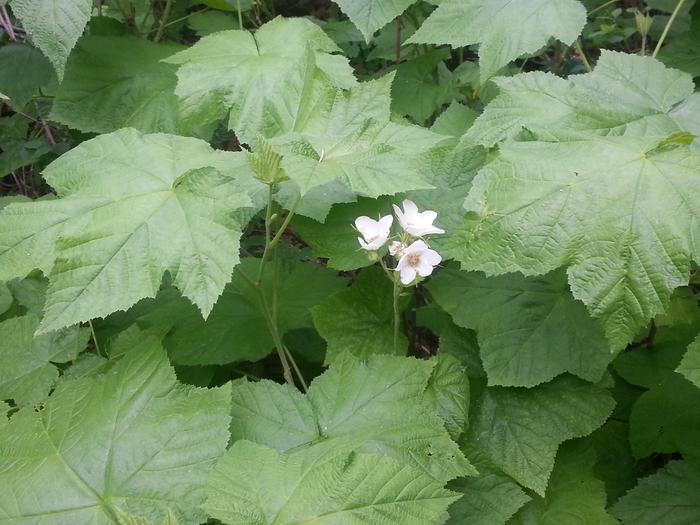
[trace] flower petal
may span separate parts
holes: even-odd
[[[428,261],[423,258],[422,257],[419,263],[415,269],[420,277],[426,277],[432,274],[434,267]]]
[[[392,215],[388,215],[383,217],[379,219],[379,224],[383,232],[388,232],[391,227],[393,223],[393,217]]]
[[[355,223],[356,228],[367,238],[367,234],[364,232],[371,233],[375,233],[378,228],[378,223],[374,220],[369,217],[365,216],[360,216],[356,218]]]
[[[442,258],[440,254],[434,250],[428,249],[421,255],[421,260],[426,262],[431,265],[434,266],[438,265],[442,260]]]
[[[404,214],[407,215],[418,215],[418,208],[416,204],[412,201],[408,199],[404,200],[402,204],[403,204]]]
[[[425,242],[419,239],[415,241],[409,246],[405,249],[404,254],[421,254],[425,251],[429,249],[429,248]]]
[[[402,284],[407,285],[411,283],[416,277],[416,272],[414,268],[407,264],[400,268],[400,277]]]

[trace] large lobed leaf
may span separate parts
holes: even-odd
[[[507,275],[488,278],[478,272],[465,272],[446,269],[434,277],[427,287],[438,304],[452,316],[457,325],[477,330],[482,361],[491,385],[530,387],[549,380],[562,373],[569,372],[590,381],[599,381],[614,356],[598,323],[589,317],[583,305],[570,295],[564,272],[555,272],[540,278],[528,278],[518,275]]]
[[[680,71],[667,68],[661,63],[651,58],[604,50],[593,72],[564,79],[549,73],[533,72],[495,79],[501,93],[489,103],[484,112],[467,132],[464,138],[469,142],[490,146],[516,135],[524,128],[532,131],[545,140],[555,140],[570,133],[583,131],[599,135],[641,135],[664,136],[685,130],[677,115],[677,106],[693,94],[694,85],[689,75]]]
[[[52,109],[51,119],[84,132],[106,133],[125,127],[132,127],[144,132],[161,132],[176,133],[179,127],[178,118],[178,100],[174,93],[176,83],[175,66],[159,61],[182,49],[181,45],[157,44],[135,37],[89,36],[82,39],[68,61],[64,78],[56,95]]]
[[[449,44],[457,48],[478,43],[482,81],[486,80],[511,61],[526,53],[533,53],[545,45],[553,37],[568,45],[574,42],[586,23],[586,10],[578,0],[444,0],[407,42],[416,43]]]
[[[291,128],[298,117],[299,105],[310,97],[307,82],[319,75],[330,78],[337,86],[348,87],[356,83],[346,59],[330,53],[341,51],[319,26],[306,19],[286,19],[279,17],[264,25],[254,33],[236,30],[218,32],[203,38],[191,47],[165,60],[166,62],[179,65],[176,93],[181,99],[183,128],[187,131],[229,116],[229,126],[242,141],[252,143],[259,132],[268,136]]]
[[[210,482],[209,497],[204,508],[213,516],[231,525],[294,525],[304,523],[323,525],[344,524],[348,525],[383,524],[423,525],[442,522],[448,505],[456,500],[459,495],[445,489],[433,478],[417,469],[405,465],[387,456],[350,452],[337,453],[329,457],[319,457],[315,449],[304,450],[291,455],[281,454],[271,448],[244,440],[236,442],[217,465]]]
[[[467,437],[467,443],[480,449],[493,465],[525,487],[531,489],[541,496],[545,495],[549,478],[555,463],[555,457],[560,444],[572,438],[586,436],[602,425],[614,408],[614,401],[607,390],[601,385],[592,385],[570,376],[562,376],[550,382],[531,389],[494,387],[486,388],[478,399]]]
[[[156,296],[164,271],[169,271],[176,286],[207,316],[230,277],[233,267],[238,261],[238,242],[241,228],[231,216],[232,211],[250,204],[250,199],[234,178],[247,170],[245,159],[238,154],[214,151],[203,141],[161,134],[145,135],[128,128],[82,143],[46,168],[44,176],[62,198],[11,204],[2,209],[0,244],[0,278],[22,277],[37,267],[50,276],[50,282],[41,331],[49,331],[127,308],[142,298]]]
[[[271,144],[282,157],[281,166],[294,184],[299,197],[303,197],[311,191],[337,181],[355,194],[375,198],[384,195],[393,195],[402,191],[431,188],[428,159],[423,156],[429,149],[445,141],[445,137],[418,126],[394,123],[391,119],[391,92],[394,75],[390,74],[376,80],[364,82],[347,91],[333,90],[324,108],[305,104],[305,120],[296,122],[289,132],[271,139]],[[346,202],[345,195],[341,194],[342,200],[327,196],[328,208],[335,202]]]
[[[309,447],[316,449],[318,457],[329,457],[353,451],[384,454],[444,482],[456,477],[476,473],[446,431],[443,419],[436,414],[447,406],[435,396],[423,394],[430,383],[444,394],[450,389],[438,386],[445,381],[432,376],[436,361],[419,361],[412,358],[378,355],[361,362],[348,356],[336,359],[327,372],[316,378],[305,396],[289,386],[282,386],[266,380],[255,383],[244,382],[234,386],[232,415],[236,423],[231,429],[233,439],[246,439],[288,452]],[[447,366],[442,373],[452,371]]]
[[[529,275],[546,273],[560,266],[568,265],[568,278],[574,297],[584,302],[593,316],[600,319],[613,348],[618,349],[628,343],[650,318],[664,310],[673,289],[688,282],[691,259],[700,259],[700,201],[693,196],[700,194],[700,155],[682,144],[668,146],[663,138],[587,136],[557,143],[539,141],[503,144],[496,159],[482,170],[475,180],[466,205],[471,214],[462,238],[452,240],[461,243],[459,258],[465,268],[483,271],[490,275],[519,271]]]
[[[205,497],[205,483],[216,459],[223,454],[228,440],[230,387],[207,390],[178,384],[164,352],[154,340],[147,340],[124,356],[107,374],[91,378],[62,382],[40,410],[26,408],[13,415],[9,423],[0,429],[0,522],[39,523],[46,525],[114,525],[121,510],[160,524],[169,513],[174,513],[182,525],[195,525],[206,519],[200,507]]]

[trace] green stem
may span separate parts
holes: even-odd
[[[242,14],[240,0],[236,0],[237,4],[237,12],[239,25],[239,29],[242,30],[244,29],[242,17]]]
[[[253,289],[257,294],[260,302],[263,315],[265,319],[268,330],[272,338],[283,369],[283,375],[287,383],[291,385],[295,385],[291,370],[280,335],[271,313],[264,293],[260,285],[254,282],[242,271],[237,266],[236,271]]]
[[[261,281],[265,263],[271,246],[271,224],[272,218],[273,196],[274,189],[272,185],[268,185],[268,195],[265,220],[265,244],[256,279],[256,283],[259,285]]]
[[[611,0],[591,10],[588,14],[588,16],[590,16],[596,12],[606,8],[607,7],[611,5],[616,3],[618,0]]]
[[[576,39],[575,46],[578,53],[581,58],[582,61],[588,72],[592,72],[593,69],[584,52],[581,45],[580,39]]]
[[[286,230],[290,222],[295,214],[295,211],[300,201],[299,197],[294,203],[288,213],[279,229],[274,237],[270,243],[270,247],[273,248],[278,244],[281,237]]]
[[[653,58],[656,58],[663,44],[672,25],[679,13],[681,8],[686,0],[679,0],[677,5],[668,21],[652,55]]]
[[[153,40],[154,42],[158,42],[161,39],[172,8],[173,0],[166,0],[166,4],[161,18],[159,27],[157,32]]]
[[[91,330],[92,339],[98,356],[103,356],[98,341],[95,330],[94,329],[93,324],[91,320],[88,321],[88,322],[90,330]]]
[[[286,353],[299,380],[304,391],[304,392],[308,392],[308,386],[296,362],[288,348],[284,345],[283,347]]]
[[[400,353],[399,343],[400,327],[400,315],[399,300],[401,291],[400,274],[396,271],[393,280],[393,346],[395,355]]]

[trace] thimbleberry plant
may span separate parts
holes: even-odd
[[[687,525],[700,523],[700,307],[700,0],[0,0],[0,525],[432,525],[577,525],[582,524]]]

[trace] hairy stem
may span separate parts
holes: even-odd
[[[158,30],[153,40],[154,42],[158,42],[162,38],[164,30],[166,26],[172,8],[173,0],[166,0],[165,7],[163,11]]]
[[[582,61],[588,72],[592,72],[592,67],[586,56],[586,55],[582,47],[580,39],[577,39],[575,43],[575,47]]]
[[[590,16],[598,11],[602,10],[611,5],[616,3],[619,0],[611,0],[591,10],[588,14],[588,16]]]
[[[395,355],[400,353],[399,345],[400,325],[401,324],[399,301],[401,290],[400,276],[399,272],[395,272],[393,279],[393,347]]]
[[[679,0],[665,27],[663,32],[656,46],[652,55],[653,58],[656,58],[663,44],[672,25],[679,13],[685,1],[686,0]]]
[[[93,326],[92,320],[89,320],[88,322],[90,330],[91,330],[92,339],[95,346],[95,349],[98,356],[103,356],[103,355],[100,348],[96,334],[96,333]],[[104,355],[105,358],[107,356],[105,355]]]
[[[236,272],[251,286],[258,296],[265,321],[272,339],[283,369],[283,375],[287,383],[291,385],[295,384],[282,340],[272,314],[269,307],[264,293],[260,285],[252,281],[243,271],[236,267]]]

